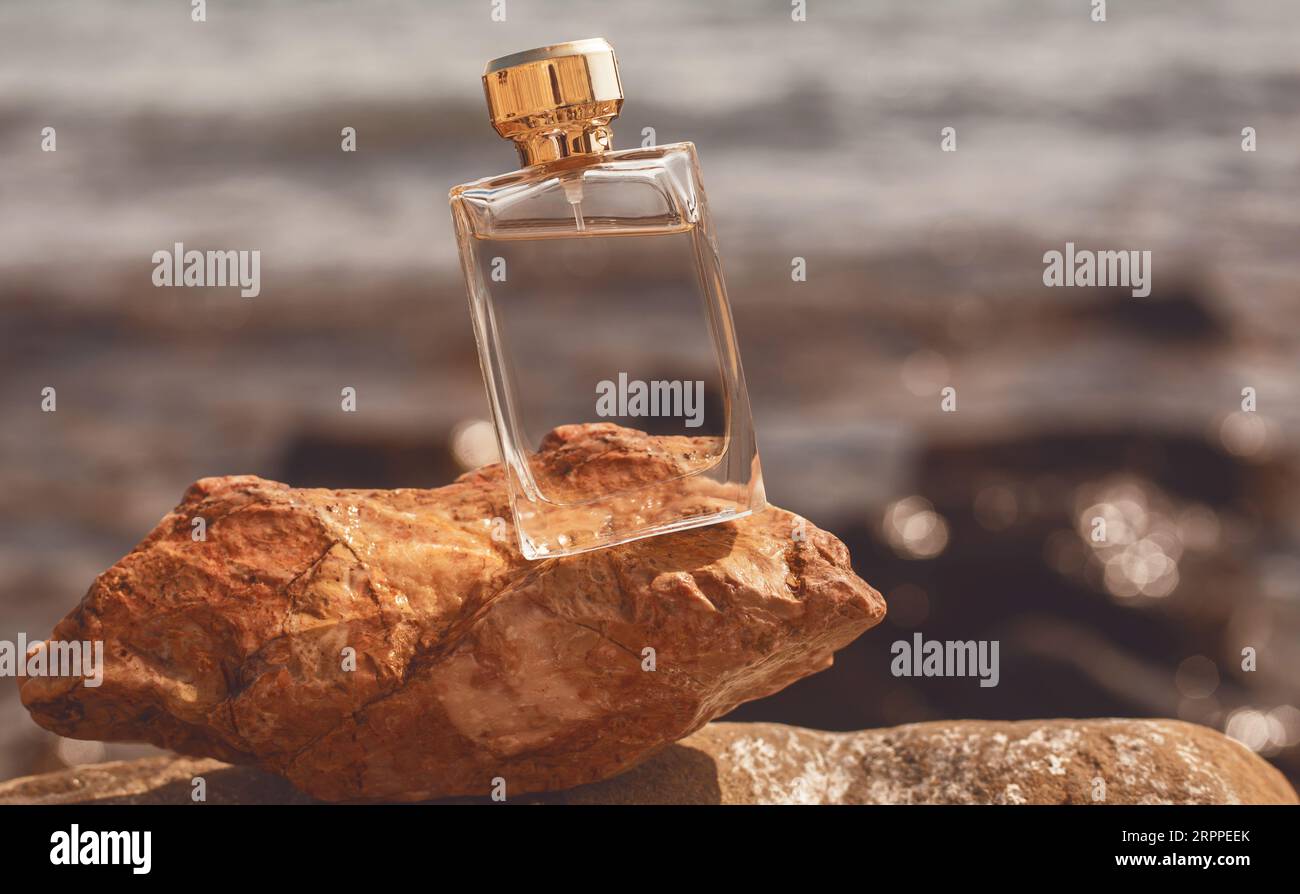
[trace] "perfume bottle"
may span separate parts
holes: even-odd
[[[561,556],[743,517],[766,505],[749,401],[695,148],[691,142],[615,151],[610,124],[620,113],[623,95],[614,51],[604,39],[589,39],[538,48],[488,62],[483,79],[492,126],[515,143],[523,168],[458,186],[449,192],[478,349],[522,552],[529,560]],[[574,437],[589,441],[583,462],[566,462],[563,446]]]

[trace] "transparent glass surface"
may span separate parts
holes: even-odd
[[[479,352],[509,485],[514,521],[523,553],[530,558],[559,556],[743,516],[765,505],[750,408],[715,242],[710,226],[694,146],[683,144],[575,157],[456,187],[450,194]],[[575,464],[557,460],[554,448],[568,438],[611,443],[608,461]],[[598,424],[580,436],[568,425]]]

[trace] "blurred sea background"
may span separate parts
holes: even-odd
[[[134,546],[197,477],[245,472],[317,486],[436,486],[491,456],[486,407],[446,201],[449,186],[517,167],[516,153],[489,128],[479,78],[486,59],[545,43],[601,35],[615,44],[627,97],[615,145],[693,140],[699,148],[734,307],[770,499],[844,538],[862,576],[887,595],[890,618],[837,657],[836,667],[733,714],[836,730],[954,717],[1174,716],[1223,729],[1300,780],[1300,62],[1300,6],[1289,0],[1162,0],[1110,5],[1107,23],[1092,23],[1086,0],[809,3],[808,22],[792,23],[788,2],[507,2],[507,21],[493,23],[491,2],[208,2],[206,23],[191,22],[189,2],[9,0],[0,12],[0,639],[43,638],[101,572]],[[0,687],[0,778],[148,750],[61,740],[30,723],[12,685]],[[154,289],[151,255],[178,242],[195,249],[260,249],[263,291],[250,300],[229,289]],[[1001,641],[1001,684],[890,676],[890,643],[919,631],[927,638]],[[1150,298],[1103,288],[1044,288],[1042,254],[1070,242],[1087,249],[1151,250],[1154,273]],[[340,388],[357,388],[359,412],[340,413]],[[342,127],[356,127],[358,152],[339,151]],[[940,389],[957,389],[957,413],[940,412]],[[1108,544],[1090,542],[1094,517],[1107,518]],[[57,387],[57,413],[40,412],[43,387]],[[957,152],[940,152],[941,128],[956,128]],[[57,128],[57,153],[40,151],[43,127]],[[792,257],[806,258],[808,282],[791,281]],[[1258,151],[1242,152],[1242,128],[1256,128]],[[1256,389],[1257,412],[1241,412],[1245,387]],[[632,276],[610,279],[610,289],[638,290]],[[1242,670],[1242,649],[1255,649],[1257,670]]]

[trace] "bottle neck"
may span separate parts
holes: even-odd
[[[596,124],[592,122],[582,122],[563,129],[543,132],[529,131],[513,137],[524,167],[555,161],[577,155],[604,153],[613,149],[613,130],[606,124]]]

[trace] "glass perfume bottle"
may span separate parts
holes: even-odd
[[[508,484],[515,527],[523,554],[531,559],[561,556],[742,517],[766,505],[750,407],[695,148],[690,142],[614,152],[610,123],[620,112],[623,96],[613,49],[601,38],[542,47],[488,62],[483,79],[492,125],[516,144],[523,168],[458,186],[449,193],[480,359]]]

